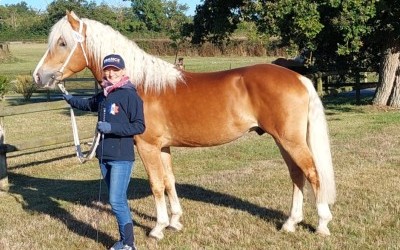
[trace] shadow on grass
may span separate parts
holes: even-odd
[[[9,108],[14,107],[21,107],[25,105],[27,106],[35,104],[45,103],[46,104],[60,102],[58,101],[63,100],[62,97],[58,97],[60,98],[53,98],[49,100],[45,100],[41,98],[35,98],[27,101],[19,99],[12,99],[7,101],[7,105]],[[28,112],[31,113],[38,113],[53,110],[58,110],[63,114],[70,119],[70,113],[69,109],[71,108],[69,106],[66,102],[65,107],[59,108],[50,108],[46,110],[39,111],[33,112]],[[97,113],[98,112],[93,112],[83,111],[76,109],[74,109],[74,115],[77,116],[85,116],[96,115]],[[88,98],[88,96],[83,96],[76,95],[83,98]]]
[[[6,99],[6,103],[10,106],[16,106],[33,104],[42,103],[49,103],[58,101],[63,100],[62,94],[58,89],[56,90],[50,90],[50,95],[48,98],[45,91],[42,91],[42,93],[38,93],[36,92],[28,99],[24,99],[24,97],[20,95],[12,96],[7,96]],[[68,91],[75,96],[77,96],[83,98],[88,98],[94,95],[95,94],[94,90],[92,91],[84,91],[80,90],[76,91],[72,90],[73,91]]]
[[[360,101],[358,104],[356,98],[354,91],[341,93],[332,95],[324,96],[322,99],[325,107],[330,110],[341,112],[353,112],[358,110],[358,106],[368,105],[372,104],[373,99],[375,91],[374,89],[366,89],[361,91],[360,97]],[[332,115],[328,110],[327,115]]]
[[[97,240],[97,229],[93,227],[90,223],[84,222],[76,218],[69,212],[61,206],[57,200],[65,201],[99,210],[105,210],[97,205],[99,185],[99,180],[84,181],[72,180],[66,180],[39,178],[10,172],[8,176],[11,184],[9,191],[11,195],[16,194],[21,195],[23,202],[20,202],[22,207],[26,210],[49,215],[53,218],[58,220],[66,225],[70,231],[78,235],[89,238],[95,241]],[[98,236],[98,242],[107,247],[111,246],[114,242],[118,240],[113,238],[99,229]],[[136,186],[149,186],[147,180],[139,179],[132,179],[131,188],[136,188]],[[150,232],[150,228],[139,224],[135,222],[135,226],[141,227]],[[105,192],[101,193],[101,201],[104,202],[107,200]],[[142,193],[141,194],[147,196],[151,193]],[[107,208],[107,212],[112,213]],[[96,217],[95,212],[92,217]]]
[[[99,180],[86,180],[82,181],[76,180],[66,180],[38,178],[16,173],[9,172],[9,177],[11,186],[9,191],[10,195],[16,194],[22,196],[23,202],[19,201],[22,207],[26,210],[48,215],[66,225],[70,231],[80,236],[89,238],[107,247],[113,244],[116,240],[105,232],[99,231],[88,222],[84,222],[73,216],[70,212],[63,208],[57,200],[65,201],[99,210],[104,210],[104,206],[100,207],[96,204],[98,200]],[[190,184],[176,184],[177,190],[179,196],[183,198],[235,209],[247,212],[264,220],[273,223],[279,230],[287,217],[283,212],[259,206],[234,196],[206,189],[202,187]],[[133,178],[131,182],[128,200],[139,199],[146,197],[151,196],[148,180],[145,179]],[[134,217],[139,215],[147,220],[156,221],[156,217],[133,210]],[[135,226],[142,228],[147,234],[152,230],[147,226],[134,222]],[[301,222],[301,226],[312,232],[316,230],[310,225]],[[108,199],[103,187],[101,202],[105,202]],[[107,208],[107,212],[112,213]],[[93,213],[93,218],[97,215]]]
[[[178,195],[187,199],[213,204],[213,205],[225,207],[247,212],[252,215],[256,216],[266,221],[271,222],[275,225],[276,229],[280,229],[287,217],[287,215],[280,211],[264,207],[259,206],[237,197],[230,195],[206,189],[202,187],[189,184],[178,184],[177,189]]]
[[[37,166],[39,164],[44,164],[52,162],[58,160],[68,159],[77,155],[75,154],[69,154],[67,155],[66,155],[58,157],[53,157],[55,158],[39,161],[33,162],[29,162],[25,164],[20,164],[17,166],[8,168],[11,170],[20,169]],[[17,155],[7,156],[8,158],[12,158],[17,157],[23,155],[28,155],[38,153],[36,152],[28,152],[30,153],[26,153]],[[46,150],[42,150],[41,153],[45,152]],[[52,149],[47,150],[49,151]],[[18,150],[17,152],[19,152]]]
[[[29,99],[27,100],[20,96],[10,97],[9,96],[6,100],[6,104],[7,102],[8,106],[17,106],[34,104],[39,103],[49,103],[58,101],[62,100],[62,96],[61,94],[54,96],[51,96],[48,100],[47,97],[42,95],[38,96],[33,96]]]

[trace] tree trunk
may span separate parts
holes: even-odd
[[[396,108],[400,108],[400,64],[399,67],[397,69],[395,78],[393,86],[393,90],[389,100],[389,106]]]
[[[373,102],[373,105],[381,106],[385,106],[389,104],[389,99],[392,93],[397,68],[399,67],[399,59],[400,53],[399,46],[396,40],[388,39],[393,41],[391,41],[386,44],[386,48],[383,52],[382,59],[379,72],[379,80],[375,95]]]

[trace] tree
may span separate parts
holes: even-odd
[[[119,9],[115,10],[109,6],[103,3],[98,6],[90,10],[89,16],[98,21],[106,25],[108,25],[122,32],[121,26],[122,27],[124,26],[121,24],[124,20],[124,16],[120,14],[121,10]]]
[[[400,18],[400,6],[398,0],[382,0],[377,3],[377,14],[373,20],[370,23],[373,28],[372,36],[370,38],[373,42],[371,46],[375,52],[380,52],[379,82],[373,102],[374,105],[381,106],[388,106],[400,108]]]
[[[166,19],[163,2],[160,0],[132,0],[132,5],[131,3],[132,10],[137,19],[144,23],[148,31],[153,31],[158,32],[162,31],[166,23]]]
[[[317,3],[313,1],[295,0],[288,0],[284,1],[251,1],[249,6],[244,13],[245,14],[244,18],[255,22],[258,28],[259,33],[263,34],[266,33],[270,36],[280,38],[280,45],[286,47],[294,47],[297,49],[302,48],[315,49],[315,38],[320,33],[323,28],[323,24],[320,23],[320,15]]]
[[[245,1],[241,0],[233,0],[229,1],[221,0],[204,0],[204,4],[196,6],[196,13],[194,17],[192,26],[193,32],[192,43],[197,44],[204,43],[206,40],[216,44],[221,44],[225,40],[229,38],[229,35],[233,33],[237,28],[238,23],[241,21],[241,8],[245,5]]]
[[[131,5],[133,14],[135,19],[142,23],[145,28],[149,31],[160,32],[165,32],[169,34],[172,32],[175,34],[180,30],[184,23],[188,22],[188,18],[186,17],[184,13],[189,7],[185,4],[184,5],[178,4],[178,0],[131,0],[132,4]]]
[[[279,45],[283,47],[292,48],[297,50],[306,49],[314,54],[315,64],[320,70],[330,70],[334,69],[343,70],[347,70],[360,67],[362,62],[358,58],[359,51],[363,45],[362,40],[365,35],[371,30],[367,23],[375,14],[374,1],[350,1],[328,0],[323,1],[293,0],[287,0],[283,1],[252,1],[245,16],[257,24],[260,33],[267,33],[273,37],[279,38]]]
[[[26,2],[23,1],[20,3],[3,6],[0,6],[0,40],[7,41],[16,39],[16,37],[22,38],[26,37],[31,34],[31,30],[42,21],[42,16],[34,10],[28,6]]]
[[[62,18],[66,15],[66,11],[73,11],[79,16],[86,17],[84,16],[89,16],[88,14],[93,12],[93,7],[94,9],[97,5],[93,2],[89,4],[86,0],[54,0],[48,5],[47,9],[48,23],[53,24],[60,20]]]
[[[175,48],[176,53],[175,54],[175,64],[176,62],[180,45],[184,42],[186,35],[185,25],[190,22],[189,18],[183,13],[188,9],[188,5],[182,5],[178,4],[177,0],[172,0],[174,1],[169,1],[165,2],[165,12],[167,17],[166,30],[169,34],[169,38],[172,40],[172,44]]]
[[[179,47],[184,40],[187,33],[185,28],[190,21],[185,12],[189,7],[185,4],[179,4],[177,0],[132,0],[132,9],[135,19],[142,23],[146,30],[151,31],[168,34],[169,38],[173,41],[173,45],[176,49],[176,53],[178,53]]]

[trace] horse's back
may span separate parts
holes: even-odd
[[[216,72],[217,77],[211,73],[206,74],[208,77],[216,79],[224,79],[220,84],[227,89],[231,89],[236,86],[240,86],[242,90],[242,93],[246,93],[253,103],[256,102],[263,103],[268,106],[275,106],[284,105],[289,101],[308,101],[308,91],[301,79],[305,77],[289,69],[272,64],[257,64],[255,65],[238,68],[226,71]]]
[[[258,64],[250,66],[242,67],[228,70],[212,72],[201,73],[187,72],[183,72],[184,84],[177,85],[182,87],[183,91],[187,90],[188,86],[193,89],[200,89],[205,88],[209,90],[222,90],[233,89],[236,87],[241,87],[246,89],[246,91],[262,91],[266,94],[279,93],[284,91],[288,93],[297,91],[297,94],[303,94],[307,92],[301,80],[301,75],[289,69],[272,64]]]

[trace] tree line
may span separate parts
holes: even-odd
[[[129,37],[168,37],[176,47],[185,40],[195,45],[210,42],[222,48],[236,35],[268,48],[283,48],[293,55],[301,51],[306,52],[313,66],[322,71],[334,70],[352,72],[362,69],[375,70],[379,72],[379,84],[373,101],[374,105],[400,107],[400,0],[283,0],[279,1],[267,0],[204,0],[196,7],[195,16],[184,15],[189,6],[180,4],[175,0],[130,0],[130,7],[113,7],[103,3],[99,5],[85,0],[53,0],[44,11],[34,10],[24,2],[0,7],[0,40],[11,40],[25,38],[47,38],[51,26],[65,15],[65,10],[73,10],[81,17],[88,17],[109,25]]]
[[[171,1],[153,0],[145,0],[133,1],[130,7],[124,7],[110,6],[104,2],[98,5],[94,2],[89,2],[85,0],[54,0],[47,6],[46,10],[36,10],[29,6],[23,0],[19,3],[2,6],[0,6],[0,40],[14,40],[42,38],[46,39],[52,26],[60,19],[65,16],[66,10],[72,10],[80,16],[90,18],[111,26],[125,35],[130,36],[134,33],[140,33],[145,37],[147,32],[148,36],[170,36],[172,31],[176,33],[181,24],[190,22],[190,18],[184,14],[189,6],[180,4],[175,0]]]

